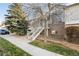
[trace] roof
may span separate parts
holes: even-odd
[[[79,3],[73,3],[75,4],[68,5],[67,8],[69,8],[74,6],[79,5]]]

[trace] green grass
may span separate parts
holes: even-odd
[[[22,50],[9,42],[2,38],[0,38],[0,56],[32,56],[30,54]]]
[[[59,44],[53,43],[43,43],[45,42],[38,40],[36,40],[30,43],[31,44],[37,46],[50,51],[53,52],[63,55],[68,56],[79,56],[79,52],[68,48],[63,46]]]

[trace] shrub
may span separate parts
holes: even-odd
[[[72,42],[75,38],[75,40],[79,38],[79,27],[75,26],[70,26],[72,27],[67,27],[66,29],[67,41]]]

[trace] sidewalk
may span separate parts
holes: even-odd
[[[0,37],[1,37],[7,40],[18,47],[25,51],[34,56],[63,56],[58,54],[57,54],[53,52],[48,51],[40,48],[32,45],[27,42],[27,38],[26,40],[20,39],[18,39],[12,36],[8,35],[2,35],[4,36],[0,35]]]

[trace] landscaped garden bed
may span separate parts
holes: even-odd
[[[31,44],[39,47],[50,51],[53,52],[63,55],[68,56],[79,56],[79,52],[66,47],[57,43],[47,43],[40,40],[36,40],[30,43]]]
[[[0,56],[32,56],[30,54],[22,50],[9,42],[2,38],[0,38]]]

